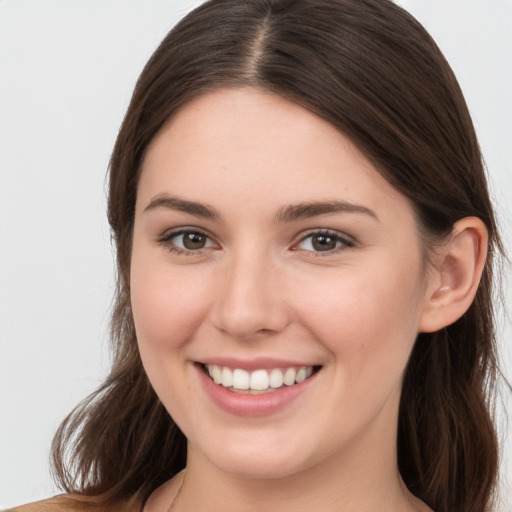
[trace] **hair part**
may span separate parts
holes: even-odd
[[[489,256],[474,303],[461,319],[439,332],[419,335],[405,373],[399,414],[398,461],[402,478],[412,492],[438,512],[479,512],[489,509],[496,484],[498,460],[496,435],[490,410],[497,370],[493,310],[493,259],[502,249],[487,188],[482,158],[469,112],[452,71],[431,37],[412,16],[388,0],[210,0],[189,14],[169,33],[148,62],[139,79],[111,157],[108,216],[117,250],[118,280],[112,319],[113,368],[105,384],[62,423],[53,443],[55,476],[66,491],[121,498],[140,492],[143,500],[157,487],[185,466],[186,440],[153,391],[140,361],[130,305],[130,252],[138,181],[145,152],[155,135],[179,108],[202,93],[225,87],[253,87],[282,96],[321,116],[346,135],[396,189],[407,196],[414,207],[425,248],[447,237],[456,221],[472,215],[484,221],[489,233]]]

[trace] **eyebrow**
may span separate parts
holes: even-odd
[[[372,209],[345,201],[333,200],[331,201],[323,201],[305,202],[293,205],[289,205],[282,208],[278,211],[275,217],[277,222],[287,222],[319,216],[335,213],[358,213],[367,215],[378,221],[378,216]]]
[[[379,221],[377,214],[372,209],[345,201],[335,200],[330,201],[319,201],[305,202],[284,206],[277,212],[274,218],[276,222],[283,223],[335,213],[358,213],[367,215]],[[143,211],[145,212],[161,208],[184,212],[196,217],[215,220],[221,218],[220,213],[213,207],[209,205],[183,199],[165,194],[159,194],[153,198]]]
[[[151,200],[144,210],[144,212],[150,211],[159,208],[164,208],[183,212],[198,217],[208,219],[219,219],[220,215],[214,207],[204,204],[186,200],[176,197],[172,197],[165,194],[160,194],[151,199]]]

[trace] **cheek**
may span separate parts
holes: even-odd
[[[172,272],[165,261],[147,261],[147,258],[134,252],[131,271],[131,302],[137,336],[141,351],[152,350],[164,351],[176,349],[185,344],[199,323],[204,310],[205,284],[204,280],[200,274],[185,271],[178,269]]]
[[[189,403],[183,405],[182,396],[191,396],[186,372],[191,370],[187,364],[187,344],[195,335],[204,315],[204,293],[205,287],[203,278],[180,269],[173,272],[165,261],[157,258],[145,258],[134,250],[131,272],[131,302],[137,341],[142,362],[153,388],[165,406],[172,406],[169,412],[178,423],[186,427],[188,415],[187,410]]]
[[[400,266],[395,265],[386,267],[385,262],[381,260],[381,265],[355,269],[349,269],[327,280],[317,279],[309,284],[310,293],[295,293],[302,297],[299,315],[318,340],[326,347],[343,371],[344,378],[352,382],[362,375],[388,375],[393,379],[402,371],[406,364],[416,338],[420,307],[420,270],[418,266],[406,263],[403,272]],[[405,272],[407,279],[402,278]]]

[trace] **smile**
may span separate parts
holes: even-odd
[[[221,360],[194,363],[202,387],[214,404],[227,413],[240,417],[260,417],[276,414],[287,409],[301,397],[307,396],[311,389],[316,389],[315,384],[319,379],[323,365],[308,365],[298,362],[287,362],[280,360],[261,358],[253,361]]]
[[[267,393],[272,392],[284,387],[289,387],[302,382],[310,377],[317,369],[317,367],[311,366],[265,369],[258,369],[252,372],[237,368],[232,368],[211,364],[205,364],[204,369],[214,383],[234,392],[252,394]]]

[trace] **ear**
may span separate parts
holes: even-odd
[[[418,328],[420,332],[434,332],[455,322],[468,310],[476,294],[487,256],[488,233],[484,223],[476,217],[467,217],[454,224],[450,238],[441,248],[437,249],[433,257],[433,267],[429,272],[427,290]]]

